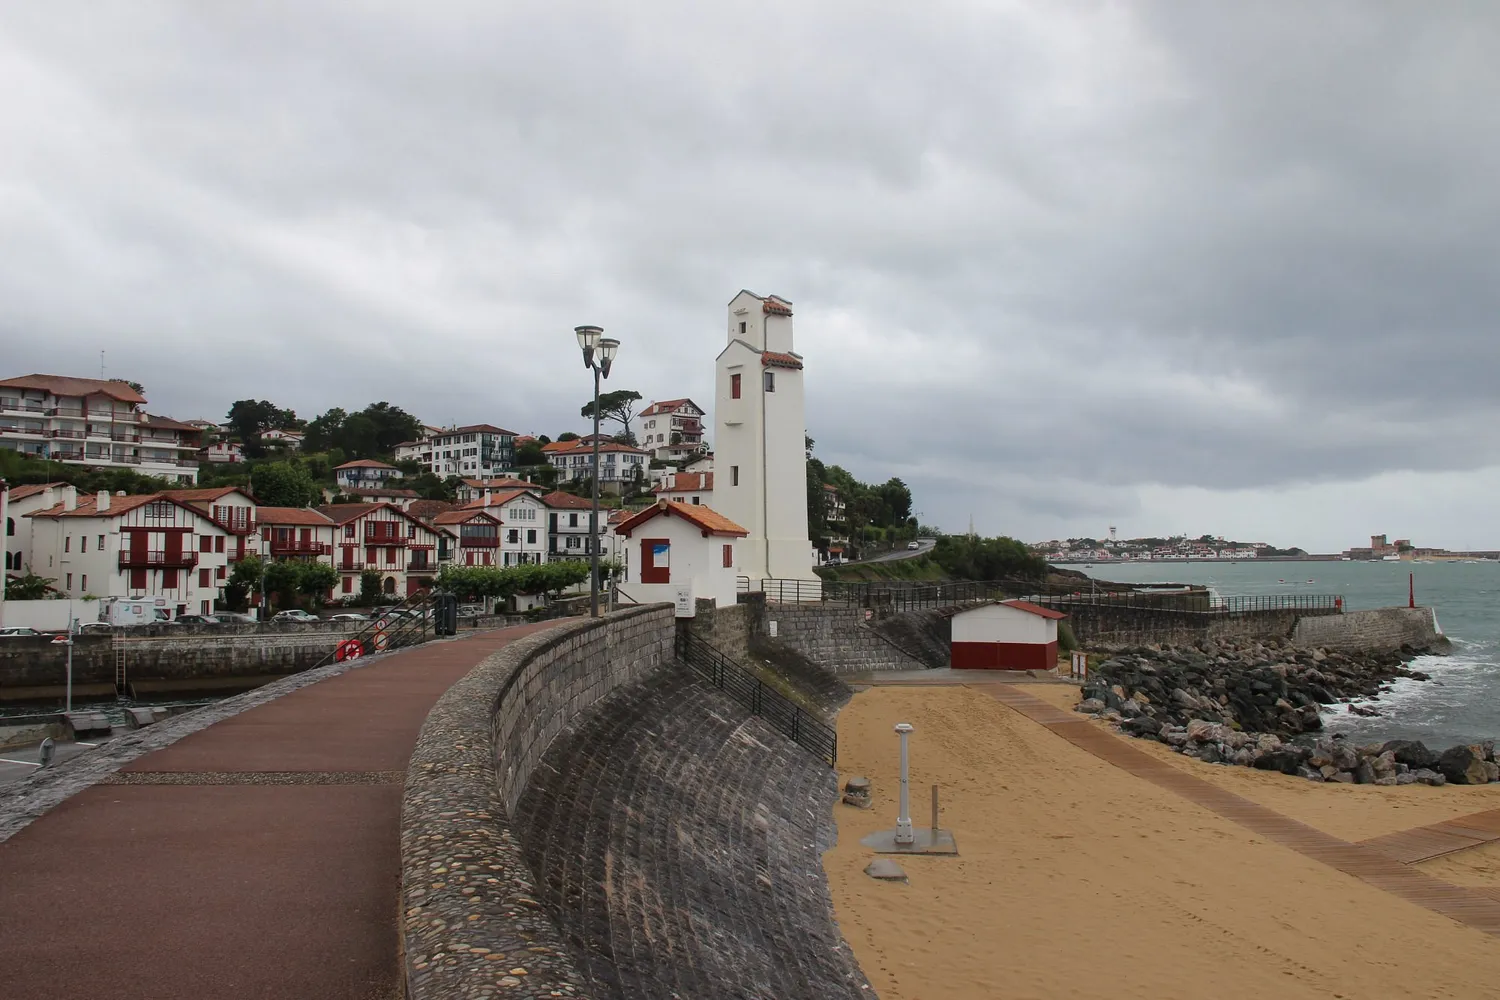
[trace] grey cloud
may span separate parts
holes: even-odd
[[[218,415],[242,395],[270,396],[305,413],[384,397],[434,421],[488,420],[540,433],[575,425],[586,386],[567,331],[597,321],[626,341],[616,381],[652,396],[709,396],[725,301],[742,285],[797,301],[799,348],[808,356],[809,426],[822,456],[873,479],[906,474],[930,520],[1019,533],[1134,511],[1138,487],[1268,488],[1356,481],[1386,469],[1467,470],[1500,461],[1483,428],[1497,418],[1497,206],[1499,17],[1484,8],[1431,9],[1366,3],[1218,5],[1057,3],[1000,9],[956,2],[919,7],[645,4],[616,9],[574,3],[302,4],[240,5],[17,6],[0,19],[0,227],[0,323],[8,369],[90,372],[105,347],[112,373],[146,382],[155,407],[185,416]]]

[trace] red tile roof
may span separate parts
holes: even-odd
[[[701,473],[676,473],[673,479],[674,485],[670,487],[664,484],[653,488],[652,492],[658,494],[673,492],[712,491],[714,487],[714,472],[703,472]]]
[[[552,453],[566,451],[578,446],[580,443],[577,439],[568,441],[554,441],[542,446],[543,453]]]
[[[999,602],[1004,605],[1046,618],[1055,620],[1068,617],[1065,613],[1017,599]]]
[[[58,397],[79,397],[94,394],[102,394],[123,402],[144,404],[147,400],[126,382],[117,380],[103,380],[41,374],[33,374],[0,381],[0,387],[49,392]]]
[[[395,469],[395,467],[379,461],[365,459],[367,460],[357,460],[345,463],[337,467],[335,471],[353,468],[370,468]]]
[[[702,409],[689,398],[683,398],[653,402],[638,415],[647,416],[674,412],[685,404],[691,405],[701,413]]]
[[[8,491],[9,500],[13,502],[31,497],[40,494],[50,487],[55,488],[64,487],[69,484],[61,482],[51,482],[53,483],[37,484],[12,487]]]
[[[251,502],[255,502],[253,496],[243,489],[231,486],[224,487],[187,489],[163,491],[161,495],[174,499],[190,503],[217,500],[232,493],[238,493]]]
[[[64,503],[59,503],[49,508],[35,512],[27,516],[39,518],[78,517],[100,517],[111,518],[135,509],[152,501],[163,501],[171,503],[207,520],[207,515],[186,503],[161,494],[131,495],[123,497],[110,495],[108,510],[101,512],[97,509],[97,494],[79,495],[76,508],[70,511],[64,509]]]
[[[763,300],[763,312],[769,314],[791,316],[792,314],[791,303],[772,294]]]
[[[562,454],[572,454],[578,451],[586,452],[592,455],[593,445],[580,440],[563,443],[563,447],[556,448],[552,445],[544,446],[542,450],[553,455]],[[617,453],[650,454],[647,450],[614,442],[605,442],[601,441],[598,447],[601,454],[608,453]]]
[[[415,490],[398,488],[376,487],[364,487],[354,486],[349,488],[350,495],[366,497],[406,499],[420,496]]]
[[[334,523],[332,519],[317,510],[307,508],[269,507],[262,506],[257,509],[257,522],[263,525],[290,526],[317,526],[328,527]]]
[[[696,525],[707,534],[736,537],[748,536],[748,531],[707,506],[682,503],[666,500],[658,500],[656,504],[628,518],[617,526],[616,533],[628,537],[630,533],[658,515],[667,516],[676,515]]]
[[[355,503],[351,504],[331,504],[318,507],[317,511],[323,514],[336,524],[343,524],[357,519],[380,507],[390,507],[391,505],[379,503]]]
[[[554,491],[540,497],[542,503],[550,508],[559,509],[592,509],[592,500],[561,491]]]
[[[457,505],[446,501],[422,499],[414,502],[407,506],[406,511],[409,515],[425,520],[433,518],[440,514],[457,509]]]
[[[463,484],[473,489],[487,489],[491,491],[505,489],[542,489],[537,484],[515,478],[503,477],[488,480],[478,479],[464,479]]]
[[[146,426],[157,428],[184,431],[197,434],[203,432],[203,428],[189,423],[158,415],[146,414],[142,423]]]
[[[837,493],[838,489],[835,485],[831,484],[823,484],[823,489],[830,492]]]
[[[802,360],[793,354],[766,351],[762,355],[763,366],[774,367],[780,367],[801,370],[804,366]]]
[[[486,519],[498,524],[505,523],[493,513],[485,510],[459,509],[442,513],[433,519],[433,523],[437,525],[452,525],[465,523],[477,519]]]
[[[465,504],[462,509],[484,509],[488,507],[498,507],[520,496],[531,495],[535,498],[531,490],[516,489],[504,492],[492,493],[474,499]]]

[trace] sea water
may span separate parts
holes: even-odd
[[[1435,563],[1339,561],[1309,562],[1262,562],[1248,560],[1235,563],[1097,563],[1083,571],[1099,579],[1124,583],[1171,582],[1209,586],[1221,596],[1297,594],[1341,594],[1349,610],[1407,605],[1409,581],[1414,584],[1417,605],[1434,607],[1440,629],[1453,643],[1451,655],[1419,657],[1411,666],[1432,676],[1427,682],[1399,678],[1376,698],[1355,703],[1381,712],[1379,718],[1350,715],[1342,704],[1323,714],[1326,731],[1346,733],[1359,743],[1415,738],[1436,749],[1500,736],[1500,561]]]

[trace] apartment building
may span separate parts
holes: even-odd
[[[611,441],[599,444],[599,461],[600,465],[599,486],[601,492],[620,494],[632,487],[645,482],[647,465],[650,457],[648,451]],[[581,440],[551,443],[543,448],[551,464],[558,470],[560,483],[590,478],[592,472],[593,446]]]
[[[497,478],[510,472],[514,466],[516,433],[487,423],[447,428],[430,434],[419,442],[408,443],[398,448],[398,461],[404,456],[418,461],[434,474],[444,478],[451,475],[476,478]]]
[[[340,489],[349,492],[363,488],[380,488],[389,487],[403,478],[402,472],[394,466],[376,460],[362,459],[344,463],[334,469],[335,480]]]
[[[53,588],[72,597],[162,597],[175,614],[212,612],[226,582],[231,548],[229,533],[194,506],[160,494],[125,496],[102,492],[88,497],[65,496],[57,505],[27,515],[32,521],[30,561],[35,572],[54,580]]]
[[[258,507],[257,512],[259,553],[262,558],[275,561],[287,560],[333,564],[337,526],[331,518],[315,509],[278,507]]]
[[[548,560],[587,559],[593,550],[589,540],[589,529],[592,500],[558,491],[542,495],[541,500],[547,509],[547,528]],[[609,534],[609,509],[601,509],[599,516],[598,533],[601,540]],[[600,544],[601,555],[606,547]]]
[[[656,460],[674,462],[679,461],[703,449],[704,411],[691,400],[686,398],[653,402],[638,415],[641,431],[639,440],[642,447],[648,449]]]
[[[192,484],[197,481],[198,453],[204,441],[201,429],[189,424],[145,413],[146,398],[128,382],[38,374],[0,380],[0,446],[34,457],[71,464],[107,468],[126,468],[173,482]]]
[[[382,593],[406,596],[431,586],[437,570],[438,535],[434,528],[391,504],[328,504],[316,509],[334,523],[334,567],[340,571],[341,581],[334,597],[358,594],[360,587],[360,576],[366,569],[380,573]]]

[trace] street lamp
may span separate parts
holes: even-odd
[[[592,503],[590,517],[590,577],[591,617],[599,618],[599,478],[600,474],[599,445],[600,418],[599,401],[601,379],[608,376],[619,345],[619,340],[603,337],[602,327],[585,325],[574,328],[582,352],[584,364],[593,372]]]

